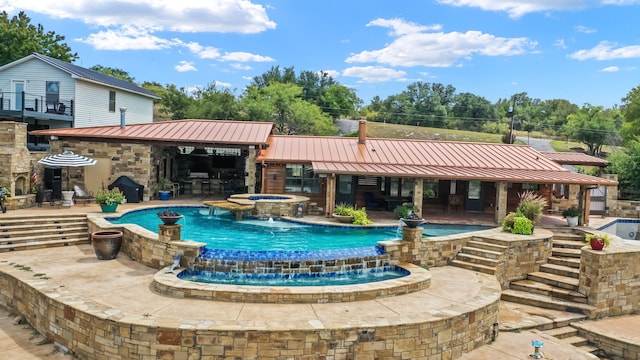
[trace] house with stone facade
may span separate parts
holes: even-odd
[[[479,212],[494,215],[497,223],[517,207],[519,193],[532,189],[552,201],[555,185],[567,185],[572,191],[566,205],[578,205],[589,214],[590,188],[610,187],[615,195],[616,180],[571,172],[527,145],[366,138],[366,121],[360,121],[359,137],[295,136],[275,136],[272,123],[207,120],[180,120],[148,124],[34,131],[38,136],[51,136],[54,153],[68,150],[98,159],[108,171],[99,175],[95,173],[100,167],[84,168],[85,176],[77,179],[99,178],[111,181],[124,174],[144,186],[147,198],[154,198],[153,187],[164,177],[183,185],[188,193],[226,196],[233,193],[293,194],[305,196],[318,206],[326,216],[331,216],[335,203],[344,202],[367,208],[391,211],[399,204],[410,202],[420,209],[442,211]]]
[[[10,120],[27,123],[27,131],[49,129],[117,125],[126,117],[126,122],[132,124],[141,124],[153,122],[153,101],[160,98],[154,93],[127,81],[40,54],[35,53],[0,67],[0,120]],[[29,136],[27,144],[30,149],[39,150],[48,149],[48,140],[35,136]]]

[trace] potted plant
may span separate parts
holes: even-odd
[[[164,225],[174,225],[176,224],[178,220],[182,219],[184,216],[175,211],[171,210],[163,210],[165,211],[158,212],[157,215],[163,222]]]
[[[160,180],[156,185],[157,185],[158,193],[158,198],[161,200],[165,201],[170,199],[170,196],[173,184],[172,183],[169,179],[165,177]]]
[[[395,215],[398,219],[402,219],[407,217],[409,214],[420,210],[414,205],[415,204],[408,202],[406,202],[401,205],[397,206],[393,211]]]
[[[604,233],[587,233],[585,236],[585,242],[590,245],[593,250],[601,250],[606,247],[610,246],[611,238],[608,234]]]
[[[582,213],[580,209],[574,206],[571,207],[566,209],[562,211],[562,215],[567,221],[568,226],[576,226],[578,223],[579,217]]]
[[[345,203],[338,203],[334,210],[333,217],[337,219],[340,223],[352,223],[354,218],[354,213],[355,209],[352,205]]]
[[[124,202],[125,198],[123,192],[119,188],[115,187],[111,190],[98,189],[95,198],[97,203],[101,208],[103,212],[115,212],[118,205]]]

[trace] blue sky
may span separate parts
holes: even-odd
[[[260,75],[273,66],[292,67],[297,71],[326,71],[340,83],[354,89],[366,105],[376,95],[382,98],[402,92],[410,84],[417,81],[453,85],[458,93],[469,92],[494,102],[520,92],[542,100],[562,98],[581,106],[585,103],[612,108],[632,89],[639,85],[640,34],[636,28],[640,13],[640,0],[385,0],[325,0],[321,1],[293,0],[250,1],[246,0],[73,0],[55,2],[32,0],[0,1],[0,7],[12,16],[22,9],[37,24],[66,37],[66,41],[79,56],[78,65],[89,67],[97,64],[126,70],[137,82],[152,81],[188,88],[204,87],[214,82],[218,88],[227,87],[238,96],[254,76]]]

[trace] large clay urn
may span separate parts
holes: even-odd
[[[117,256],[122,244],[123,232],[115,230],[105,230],[91,233],[91,242],[96,255],[99,260],[108,260],[115,259]]]

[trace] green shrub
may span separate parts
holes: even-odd
[[[516,216],[514,219],[513,227],[511,232],[514,234],[529,235],[531,235],[533,231],[533,222],[529,219],[527,217],[521,216]]]
[[[514,220],[516,216],[520,216],[515,212],[510,212],[505,218],[503,221],[502,226],[503,231],[510,232],[512,231],[514,223]]]
[[[411,212],[415,212],[419,211],[419,208],[417,207],[412,203],[406,202],[401,205],[397,206],[393,211],[395,216],[399,219],[404,218]]]
[[[532,191],[525,191],[525,192],[518,194],[520,201],[517,210],[519,212],[533,223],[537,222],[542,216],[543,211],[547,204],[547,200],[543,197],[539,195]]]
[[[352,216],[355,210],[353,205],[345,203],[338,203],[334,210],[334,214],[344,216]]]
[[[367,213],[365,208],[359,208],[361,209],[353,210],[351,215],[353,216],[353,224],[360,225],[364,225],[371,224],[372,222],[368,217]]]
[[[582,211],[578,208],[574,206],[566,209],[562,211],[562,216],[566,218],[569,217],[580,217],[578,216],[582,215]]]

